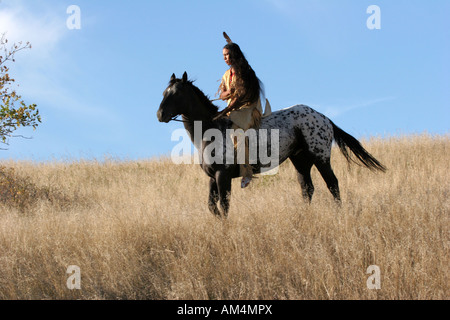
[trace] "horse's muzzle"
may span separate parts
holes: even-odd
[[[157,117],[159,122],[169,123],[168,122],[170,121],[171,117],[166,114],[165,113],[162,109],[159,109],[157,112]]]

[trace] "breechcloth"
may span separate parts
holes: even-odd
[[[233,122],[232,129],[234,130],[231,137],[233,139],[235,150],[239,150],[242,148],[242,144],[244,144],[245,154],[245,159],[244,163],[239,163],[240,169],[240,176],[245,177],[251,178],[253,175],[253,171],[252,167],[249,162],[249,141],[248,137],[241,137],[235,134],[235,130],[242,129],[244,132],[251,128],[256,130],[259,126],[260,119],[262,114],[256,109],[250,110],[252,109],[245,109],[252,113],[251,118],[252,119],[251,123],[248,123],[246,128],[242,128],[242,127]]]

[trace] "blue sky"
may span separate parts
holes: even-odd
[[[398,0],[304,0],[155,1],[141,0],[120,1],[80,0],[1,0],[0,5],[0,32],[6,32],[10,42],[30,41],[34,47],[18,54],[10,72],[19,84],[18,91],[27,103],[36,103],[44,121],[36,131],[24,129],[19,132],[33,139],[11,139],[8,151],[0,151],[0,159],[44,161],[111,158],[128,160],[145,159],[169,154],[177,142],[171,141],[171,132],[182,127],[180,123],[160,124],[156,118],[156,112],[171,73],[181,76],[185,70],[205,93],[214,98],[221,77],[227,68],[222,58],[223,30],[240,45],[263,84],[274,111],[298,104],[306,104],[327,115],[340,127],[356,137],[387,136],[419,133],[448,134],[450,121],[450,29],[448,25],[450,0]],[[381,29],[370,30],[365,23],[370,16],[366,11],[370,5],[377,5],[381,11]],[[71,15],[66,12],[70,4],[80,7],[81,29],[68,29],[66,22]]]

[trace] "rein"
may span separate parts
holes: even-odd
[[[188,123],[189,121],[182,120],[176,119],[178,116],[179,115],[176,116],[172,118],[171,119],[170,121],[182,122],[183,123]]]

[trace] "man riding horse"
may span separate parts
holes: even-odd
[[[230,68],[224,75],[219,89],[220,99],[227,101],[227,107],[214,118],[218,119],[222,117],[227,117],[231,120],[233,124],[232,128],[234,133],[238,129],[242,129],[244,132],[249,129],[258,129],[260,124],[263,113],[261,102],[262,84],[237,44],[232,42],[228,35],[224,32],[224,36],[227,41],[227,45],[223,48],[223,54],[225,62]],[[253,171],[252,167],[249,163],[249,149],[248,136],[243,139],[237,139],[237,144],[235,141],[235,146],[238,150],[241,143],[245,143],[245,163],[240,164],[240,171],[242,177],[241,187],[244,188],[248,186],[253,177]],[[270,112],[270,107],[266,99],[266,114]],[[231,138],[235,139],[236,135]]]
[[[173,74],[163,96],[157,115],[158,121],[168,123],[181,115],[186,130],[202,156],[218,152],[217,156],[228,159],[228,154],[225,147],[217,147],[215,138],[213,151],[211,151],[212,140],[201,139],[201,143],[196,144],[196,125],[200,122],[201,137],[211,130],[219,131],[221,139],[229,135],[229,129],[242,129],[230,131],[240,132],[254,128],[259,128],[256,133],[260,135],[265,132],[275,133],[277,150],[276,155],[278,165],[289,159],[296,170],[303,197],[307,202],[311,202],[314,191],[314,187],[311,177],[312,166],[316,167],[326,183],[329,190],[338,204],[341,200],[338,181],[331,167],[331,148],[334,141],[348,161],[357,163],[370,169],[385,172],[386,168],[362,146],[358,140],[335,125],[328,117],[309,107],[300,104],[276,111],[266,117],[262,115],[261,98],[261,84],[238,46],[229,40],[223,51],[225,62],[231,67],[224,75],[219,91],[221,99],[228,101],[228,105],[221,113],[205,94],[190,81],[186,71],[180,79]],[[246,187],[252,179],[253,173],[261,172],[264,166],[260,158],[253,169],[249,164],[248,149],[244,163],[240,165],[218,162],[202,162],[201,167],[210,179],[209,186],[208,207],[213,214],[220,217],[227,217],[230,206],[232,179],[244,176],[241,186]],[[267,147],[272,151],[272,138],[266,139]],[[270,105],[266,102],[266,113],[270,112]],[[239,143],[244,139],[238,139]]]

